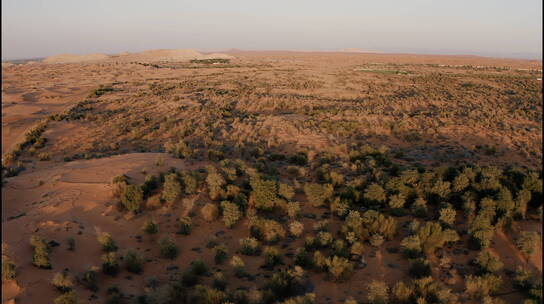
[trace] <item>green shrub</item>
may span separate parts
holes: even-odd
[[[230,264],[233,268],[234,272],[234,275],[239,278],[246,276],[245,268],[245,264],[242,259],[238,256],[234,255],[236,256],[232,256],[230,263]]]
[[[301,209],[300,204],[299,202],[288,202],[287,205],[287,213],[289,217],[293,219],[298,217],[299,214]]]
[[[64,271],[62,272],[56,273],[53,277],[52,282],[53,286],[59,291],[63,293],[68,292],[73,289],[74,285],[72,278],[69,276],[68,272]]]
[[[440,222],[447,226],[453,226],[455,219],[456,215],[456,211],[452,208],[443,208],[442,210],[441,208],[439,214],[440,212],[439,220]]]
[[[270,210],[274,208],[278,200],[277,193],[277,185],[275,181],[271,180],[265,180],[260,178],[256,176],[250,177],[250,183],[252,190],[252,194],[256,208],[264,210]]]
[[[503,264],[500,260],[499,256],[491,252],[486,250],[487,251],[481,251],[477,256],[474,262],[477,266],[480,273],[495,273],[499,271],[503,268]]]
[[[301,222],[297,221],[294,221],[289,224],[289,230],[290,234],[297,238],[301,236],[304,230],[304,226]]]
[[[374,280],[367,286],[367,298],[370,303],[377,304],[384,304],[388,302],[389,296],[389,289],[386,283],[382,281],[378,281]]]
[[[288,200],[291,200],[293,197],[295,193],[294,189],[289,185],[284,183],[279,183],[279,191],[278,191],[281,196]]]
[[[502,279],[498,276],[490,274],[486,274],[482,276],[476,276],[468,275],[465,280],[466,288],[466,293],[473,298],[477,299],[481,299],[499,290],[502,284]]]
[[[186,216],[181,216],[179,219],[179,223],[178,234],[187,235],[189,235],[191,231],[191,224],[192,222],[190,217]]]
[[[183,190],[182,186],[178,179],[178,175],[175,173],[171,173],[165,176],[164,186],[162,193],[162,197],[166,202],[171,204],[177,201],[181,198]]]
[[[518,248],[524,255],[528,257],[532,255],[535,251],[540,242],[540,236],[538,232],[531,232],[526,231],[522,232],[518,239],[517,238],[516,244]]]
[[[273,220],[259,219],[250,227],[250,231],[253,236],[266,242],[270,243],[274,243],[285,237],[286,233],[283,227],[277,222]]]
[[[144,260],[142,256],[135,250],[133,249],[129,249],[126,254],[124,259],[126,268],[129,272],[137,274],[141,273],[143,270],[143,264]]]
[[[138,211],[140,208],[141,203],[143,200],[143,191],[141,187],[137,185],[129,185],[125,187],[125,188],[121,198],[121,201],[127,210],[134,212]]]
[[[69,291],[71,292],[64,293],[54,299],[54,304],[77,304],[78,302],[78,298],[76,293],[74,292],[76,291]]]
[[[219,272],[214,273],[213,280],[213,287],[219,290],[223,290],[224,291],[227,285],[227,281],[225,277],[222,272],[218,271]]]
[[[312,266],[312,260],[308,254],[305,248],[298,248],[295,253],[294,260],[294,264],[300,266],[304,268],[307,268]]]
[[[269,269],[273,269],[274,267],[275,266],[281,263],[281,255],[278,249],[273,247],[267,247],[269,246],[265,247],[263,251],[265,260],[264,266]]]
[[[214,260],[216,264],[220,264],[224,261],[225,261],[227,257],[228,251],[226,247],[221,245],[218,245],[214,247]]]
[[[79,283],[83,285],[85,288],[95,292],[98,290],[98,268],[94,266],[91,266],[89,270],[85,271],[79,279]]]
[[[102,262],[103,260],[102,268],[102,272],[105,274],[113,276],[117,275],[120,270],[120,266],[119,265],[117,256],[115,252],[110,252],[103,255],[102,256]]]
[[[145,221],[142,227],[142,229],[145,233],[149,235],[153,235],[158,233],[158,224],[153,220],[150,219]]]
[[[168,259],[174,259],[178,256],[179,252],[179,250],[177,246],[172,239],[167,237],[164,237],[160,239],[158,243],[161,257]]]
[[[50,269],[52,268],[49,257],[50,248],[46,241],[41,236],[33,235],[30,240],[30,244],[34,247],[33,258],[33,263],[36,267],[46,269]]]
[[[213,200],[215,200],[224,195],[224,191],[222,187],[226,184],[226,183],[225,179],[221,176],[213,166],[209,166],[207,167],[208,173],[206,180],[208,186],[210,198]]]
[[[97,238],[98,242],[102,245],[102,250],[105,252],[110,252],[117,251],[118,248],[110,234],[106,232],[102,233],[100,233]]]
[[[385,202],[387,197],[385,191],[379,184],[373,183],[366,189],[363,196],[365,200],[369,202],[370,203],[376,203],[380,204]]]
[[[224,292],[207,286],[201,285],[196,285],[191,291],[189,298],[189,303],[215,304],[221,304],[226,303],[227,296]]]
[[[14,262],[7,256],[2,255],[2,280],[5,281],[11,280],[15,279],[16,275],[17,275],[16,266]]]
[[[327,266],[328,272],[334,281],[338,281],[345,280],[350,275],[353,270],[353,265],[346,258],[334,256],[332,258],[327,260]]]
[[[221,205],[223,212],[223,220],[225,224],[226,227],[231,228],[232,228],[242,215],[237,205],[228,201],[223,201],[222,200]]]
[[[254,238],[250,237],[242,239],[239,240],[240,246],[240,253],[245,254],[243,255],[254,256],[259,255],[261,250],[261,246],[258,240]]]
[[[304,185],[304,191],[306,196],[308,200],[314,207],[318,207],[323,206],[328,199],[332,196],[333,192],[333,188],[331,184],[324,185],[313,183],[308,183]]]

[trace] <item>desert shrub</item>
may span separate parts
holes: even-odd
[[[171,238],[167,237],[164,237],[160,239],[158,243],[161,257],[168,259],[174,259],[178,256],[179,252],[179,250],[177,246]]]
[[[130,185],[126,186],[121,197],[121,201],[125,208],[130,211],[135,212],[139,210],[140,209],[140,205],[143,200],[143,191],[141,187],[137,185]]]
[[[404,255],[409,258],[415,258],[421,255],[422,251],[422,247],[421,242],[418,236],[416,235],[412,235],[405,238],[401,241],[401,247]]]
[[[533,232],[523,231],[519,237],[516,242],[516,245],[521,252],[526,256],[528,257],[532,255],[535,251],[540,241],[540,236],[538,232]]]
[[[191,231],[191,224],[192,222],[190,217],[186,216],[181,216],[179,219],[178,225],[178,229],[177,233],[180,234],[185,235],[189,235]]]
[[[117,251],[118,248],[110,233],[105,232],[98,234],[97,240],[102,247],[103,252],[110,252]]]
[[[318,244],[316,238],[312,236],[306,236],[305,240],[304,241],[304,248],[309,251],[316,249]]]
[[[189,297],[189,303],[217,304],[227,303],[225,301],[227,298],[227,294],[222,291],[207,286],[201,285],[196,285],[191,291]]]
[[[355,255],[362,256],[364,252],[364,247],[363,243],[359,242],[354,242],[351,247],[350,252],[351,255]]]
[[[315,251],[313,256],[313,260],[312,262],[315,267],[317,271],[326,271],[328,266],[329,259],[324,256],[320,251]]]
[[[460,239],[456,231],[451,229],[443,229],[439,223],[433,222],[427,222],[422,226],[420,227],[417,233],[417,236],[421,245],[422,251],[426,253],[430,253],[434,252],[437,248],[441,248],[447,243],[454,242]]]
[[[383,244],[385,240],[383,236],[380,234],[375,233],[370,236],[369,241],[370,244],[375,247],[379,247]]]
[[[227,285],[227,281],[223,273],[219,271],[213,274],[213,287],[219,290],[225,290],[225,289]]]
[[[223,220],[224,222],[226,227],[231,228],[233,227],[235,223],[239,220],[242,214],[241,213],[237,205],[231,202],[227,201],[223,201],[222,200],[221,205],[223,212]]]
[[[335,281],[345,280],[351,273],[353,269],[353,265],[349,261],[348,259],[341,257],[337,256],[333,256],[332,258],[327,260],[327,266],[328,272],[331,277]]]
[[[49,269],[52,267],[49,258],[50,248],[46,241],[41,236],[33,235],[30,240],[30,245],[34,247],[33,256],[33,263],[36,267],[45,269]]]
[[[498,291],[502,284],[502,279],[498,276],[490,274],[486,274],[482,276],[476,276],[468,275],[465,280],[466,288],[466,293],[473,298],[477,299],[481,299],[486,296]]]
[[[286,234],[284,228],[277,222],[273,220],[263,219],[259,219],[250,227],[250,231],[253,236],[266,242],[270,243],[274,243],[284,238]]]
[[[210,198],[213,200],[215,200],[224,195],[224,191],[222,187],[226,184],[226,182],[224,178],[217,171],[214,166],[208,166],[207,168],[208,174],[206,178],[206,182],[208,186]]]
[[[503,266],[503,264],[500,260],[499,256],[487,250],[485,251],[481,251],[477,256],[474,262],[477,266],[480,273],[495,273],[501,270]]]
[[[329,246],[332,242],[333,241],[333,237],[331,233],[329,232],[323,231],[321,231],[316,234],[318,242],[321,247],[325,247]]]
[[[491,244],[491,241],[494,236],[495,232],[494,228],[491,223],[491,216],[484,213],[479,214],[469,223],[469,227],[468,231],[471,236],[471,245],[477,249],[486,248]]]
[[[313,183],[308,183],[304,185],[304,191],[307,198],[310,203],[315,207],[319,207],[324,205],[327,200],[331,197],[333,193],[333,189],[332,185],[328,184],[324,185]]]
[[[300,166],[305,166],[308,162],[308,158],[305,152],[299,152],[294,155],[293,155],[289,158],[289,162]]]
[[[201,209],[200,211],[203,218],[204,219],[209,222],[210,222],[214,221],[217,217],[219,213],[218,208],[215,204],[210,203],[206,203]]]
[[[312,265],[312,260],[305,249],[306,248],[298,248],[295,253],[294,258],[294,264],[300,266],[304,268],[311,267]]]
[[[442,208],[444,209],[440,209],[439,214],[440,214],[439,219],[440,222],[447,226],[453,226],[455,219],[456,215],[456,211],[452,208]]]
[[[230,263],[231,266],[233,267],[234,275],[239,278],[246,276],[245,268],[245,264],[242,259],[238,256],[234,255],[236,256],[232,256]]]
[[[415,216],[420,217],[425,217],[427,213],[427,202],[424,198],[418,197],[414,202],[412,206],[412,210]]]
[[[370,303],[377,304],[384,304],[388,302],[389,298],[389,288],[385,282],[373,280],[367,287],[367,298]]]
[[[301,209],[300,204],[299,202],[288,202],[287,205],[287,213],[290,218],[294,218],[298,217],[299,214]]]
[[[142,229],[145,233],[149,235],[153,235],[158,233],[158,224],[153,220],[150,219],[145,221],[142,227]]]
[[[514,207],[513,216],[517,219],[525,219],[527,211],[528,204],[531,200],[531,192],[525,189],[523,189],[518,192],[514,202]]]
[[[403,208],[406,202],[405,198],[403,194],[397,194],[390,196],[389,201],[388,203],[390,208],[397,209]]]
[[[385,202],[387,197],[385,191],[379,184],[374,183],[370,185],[369,185],[365,191],[363,196],[366,201],[373,204],[377,203],[380,204]]]
[[[392,295],[395,302],[396,303],[411,303],[409,302],[414,293],[412,289],[413,288],[408,287],[404,282],[400,281],[396,283],[392,290]]]
[[[95,292],[98,290],[98,273],[99,269],[95,266],[91,266],[88,270],[84,272],[78,280],[80,284],[84,286],[85,288]]]
[[[315,303],[315,299],[316,297],[314,293],[306,293],[305,295],[301,296],[299,296],[287,299],[284,301],[279,304],[313,304]]]
[[[143,191],[145,196],[147,196],[157,189],[159,185],[159,182],[156,176],[154,175],[147,175],[145,179],[144,183],[142,187]]]
[[[369,210],[364,212],[361,218],[362,220],[362,235],[364,238],[368,238],[375,234],[381,235],[387,239],[391,239],[396,232],[396,222],[394,218],[390,217],[386,217],[382,214],[374,210]]]
[[[420,258],[413,261],[410,266],[409,271],[410,275],[415,278],[421,278],[426,277],[431,275],[431,268],[430,264],[427,260],[423,259]]]
[[[284,270],[274,273],[269,281],[265,285],[265,290],[267,290],[269,295],[273,295],[267,302],[281,301],[289,297],[294,295],[301,283],[303,271],[300,267],[296,266],[294,270]]]
[[[173,143],[171,142],[165,143],[164,147],[167,153],[171,153],[174,157],[179,158],[186,158],[190,157],[192,153],[191,149],[184,141],[180,139],[177,143]]]
[[[250,237],[242,239],[239,240],[240,246],[240,253],[250,256],[259,255],[261,250],[261,246],[258,240],[254,238]]]
[[[74,292],[76,291],[69,291],[71,292],[64,293],[55,298],[53,303],[56,304],[77,304],[78,302],[78,298],[76,293]]]
[[[350,254],[350,251],[348,246],[347,246],[345,241],[341,239],[338,239],[334,241],[332,245],[333,252],[331,253],[335,256],[349,258]]]
[[[129,249],[126,254],[124,258],[126,270],[130,272],[137,274],[141,273],[143,270],[143,264],[144,260],[142,256],[135,250],[133,249]]]
[[[192,262],[191,263],[189,270],[198,276],[200,276],[206,274],[208,271],[208,266],[201,260],[199,259]]]
[[[276,205],[278,199],[277,194],[277,185],[275,181],[271,180],[265,180],[256,176],[250,177],[250,183],[252,190],[252,195],[255,203],[255,207],[259,209],[268,210],[273,209]]]
[[[178,175],[175,173],[171,173],[165,176],[165,178],[164,185],[162,193],[162,199],[163,199],[168,203],[173,203],[177,201],[181,198],[183,190],[183,188],[181,184],[178,179]]]
[[[341,232],[345,234],[346,236],[350,234],[350,232],[353,233],[352,237],[355,238],[351,241],[356,241],[361,236],[362,232],[363,224],[363,220],[359,212],[355,210],[350,210],[344,222],[344,224],[341,228]]]
[[[198,181],[197,179],[192,172],[183,172],[181,176],[183,183],[185,193],[190,195],[191,194],[195,194],[197,191],[198,185]]]
[[[331,203],[329,207],[330,207],[330,209],[331,213],[335,214],[340,217],[343,218],[349,213],[350,209],[350,201],[347,199],[339,197],[336,197]]]
[[[293,197],[295,193],[294,189],[290,185],[283,183],[279,183],[279,187],[278,192],[281,196],[288,200],[291,200]]]
[[[72,279],[69,275],[67,271],[65,271],[61,272],[55,273],[51,282],[55,288],[59,291],[63,293],[68,292],[73,289],[74,285],[74,283]]]
[[[274,267],[275,266],[281,263],[281,255],[278,249],[277,248],[266,246],[263,251],[265,261],[264,266],[269,269],[273,269]]]
[[[214,260],[216,264],[220,264],[224,261],[225,261],[227,257],[228,251],[226,247],[221,245],[216,245],[214,248]]]
[[[289,231],[292,236],[297,237],[301,236],[304,230],[304,226],[301,222],[297,221],[294,221],[289,224]]]
[[[14,262],[7,256],[2,255],[2,280],[5,281],[11,280],[15,279],[16,275],[17,275],[16,266]]]
[[[117,256],[115,252],[109,252],[103,255],[102,256],[102,272],[105,274],[113,276],[117,275],[120,270],[120,266],[119,265]]]

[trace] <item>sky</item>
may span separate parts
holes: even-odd
[[[34,58],[67,53],[76,54],[134,52],[152,49],[192,48],[204,51],[232,49],[267,50],[308,50],[317,51],[353,48],[386,52],[436,54],[468,54],[498,57],[542,58],[542,0],[371,0],[280,0],[270,1],[248,0],[154,0],[2,0],[2,60]]]

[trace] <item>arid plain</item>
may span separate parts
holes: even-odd
[[[191,51],[158,51],[111,56],[55,57],[38,62],[2,65],[2,207],[3,303],[52,303],[56,297],[77,297],[81,303],[520,303],[541,302],[542,249],[542,61],[477,57],[333,52],[275,52],[231,50],[222,54],[204,55]]]

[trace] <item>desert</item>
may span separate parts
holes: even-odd
[[[345,48],[340,51],[318,52],[230,50],[210,53],[187,49],[166,49],[114,54],[57,55],[26,63],[2,63],[2,303],[286,303],[542,303],[542,61],[472,56],[396,54]]]

